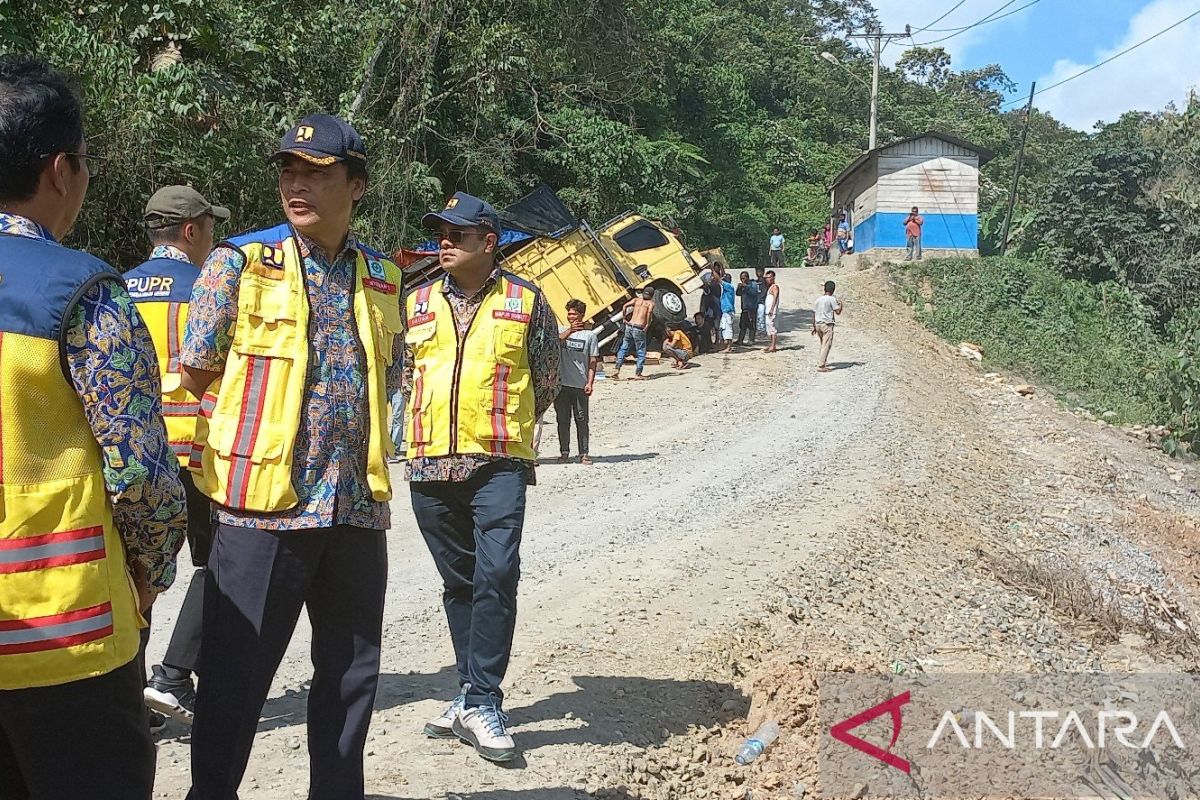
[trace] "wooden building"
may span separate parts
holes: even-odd
[[[861,155],[847,166],[835,179],[831,188],[833,215],[845,214],[853,232],[854,252],[872,262],[904,257],[907,241],[904,223],[911,208],[917,205],[924,220],[922,243],[925,256],[978,255],[978,217],[979,167],[993,156],[990,152],[953,135],[932,131],[884,145]]]

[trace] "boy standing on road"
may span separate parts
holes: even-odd
[[[626,319],[625,330],[621,344],[618,350],[611,379],[619,381],[619,372],[632,345],[637,357],[634,380],[644,380],[643,372],[647,349],[647,331],[653,314],[654,306],[653,298],[654,290],[648,286],[641,291],[641,296],[630,299],[623,307],[623,313]]]
[[[814,317],[812,335],[818,336],[820,344],[818,372],[829,372],[828,361],[834,335],[835,317],[843,312],[843,306],[841,302],[834,294],[836,287],[834,281],[825,281],[824,286],[824,294],[814,302]]]
[[[571,421],[574,417],[581,465],[592,465],[589,455],[589,399],[592,394],[599,356],[599,343],[595,332],[585,327],[586,304],[581,300],[573,299],[566,304],[568,325],[560,329],[561,356],[560,363],[560,390],[554,402],[560,447],[560,461],[566,463],[569,458]]]
[[[730,274],[726,273],[722,275],[721,289],[722,289],[721,301],[720,338],[725,346],[721,353],[729,353],[733,346],[733,315],[736,304],[736,293]]]
[[[736,294],[741,297],[741,311],[739,323],[739,333],[736,344],[742,347],[747,332],[749,332],[751,345],[756,342],[756,322],[759,297],[755,283],[750,281],[748,272],[744,271],[740,273],[740,283],[736,290]]]
[[[758,298],[758,305],[756,311],[756,329],[758,333],[766,333],[766,295],[767,285],[765,279],[765,268],[761,266],[755,268],[755,279],[751,282],[755,287],[755,291]]]
[[[772,267],[779,268],[784,265],[783,260],[785,244],[785,239],[779,227],[774,227],[769,242],[769,260]]]
[[[779,307],[780,289],[776,282],[774,270],[766,272],[765,278],[767,289],[764,305],[766,321],[766,331],[771,340],[764,352],[778,352],[777,344],[778,330],[776,321]]]

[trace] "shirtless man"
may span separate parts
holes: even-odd
[[[641,292],[641,296],[630,299],[623,308],[623,314],[626,320],[624,335],[617,353],[611,380],[619,380],[619,373],[628,352],[632,346],[637,356],[634,380],[644,380],[643,372],[647,349],[647,331],[654,311],[654,289],[646,286]]]
[[[775,272],[772,270],[765,273],[764,280],[767,290],[765,304],[765,311],[766,331],[770,339],[769,345],[763,352],[778,352],[777,342],[778,332],[776,320],[778,312],[780,295],[780,288],[777,283]]]

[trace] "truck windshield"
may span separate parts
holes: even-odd
[[[658,228],[648,221],[640,220],[627,227],[613,237],[618,246],[626,252],[631,253],[658,248],[668,244],[668,240]]]

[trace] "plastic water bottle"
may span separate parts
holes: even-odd
[[[757,758],[775,741],[779,734],[779,727],[776,721],[772,720],[765,723],[749,738],[743,742],[735,756],[735,761],[740,765],[749,764]]]

